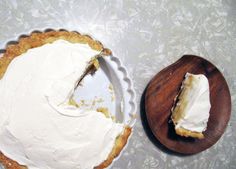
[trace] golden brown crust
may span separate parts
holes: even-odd
[[[0,79],[2,78],[8,66],[13,59],[18,56],[24,53],[29,49],[41,46],[48,43],[51,43],[59,39],[63,39],[68,41],[72,43],[83,43],[88,44],[93,50],[101,51],[102,56],[111,55],[111,51],[108,49],[104,48],[102,44],[98,41],[93,40],[90,36],[86,35],[81,35],[81,34],[77,32],[59,31],[51,31],[49,32],[37,33],[33,33],[29,36],[28,37],[20,38],[18,43],[13,45],[9,45],[6,47],[6,51],[0,59]],[[108,157],[103,163],[96,167],[96,169],[102,169],[110,165],[115,157],[117,157],[123,148],[126,144],[129,137],[131,133],[131,129],[130,127],[126,127],[123,132],[116,140],[115,145],[112,150],[112,151]],[[0,161],[4,166],[7,169],[27,169],[27,167],[19,165],[16,161],[10,159],[0,152]]]
[[[199,132],[195,132],[182,128],[175,128],[176,133],[181,136],[187,137],[191,137],[201,139],[205,138],[204,137],[203,133]]]
[[[103,169],[109,166],[112,162],[120,153],[123,148],[126,144],[129,137],[132,131],[133,130],[129,127],[126,127],[124,131],[116,140],[115,145],[112,150],[112,151],[109,155],[107,159],[108,160],[106,160],[101,164],[98,166],[94,168],[96,169]]]
[[[0,163],[3,164],[6,169],[28,169],[24,166],[22,166],[18,164],[18,163],[13,160],[10,159],[4,155],[0,152]]]

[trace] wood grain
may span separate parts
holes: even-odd
[[[165,146],[169,149],[176,152],[183,154],[194,154],[202,151],[210,147],[216,143],[224,132],[230,117],[231,111],[231,99],[229,89],[226,81],[221,73],[213,64],[206,60],[200,57],[192,55],[185,55],[173,64],[167,67],[161,71],[152,79],[148,85],[147,90],[145,96],[145,110],[148,124],[152,132],[157,139]],[[204,133],[205,139],[199,139],[187,138],[179,136],[175,133],[174,126],[170,119],[171,111],[174,101],[175,96],[177,95],[182,83],[184,76],[187,72],[195,74],[204,74],[208,78],[210,89],[210,98],[211,106],[210,115],[208,123],[207,129]]]

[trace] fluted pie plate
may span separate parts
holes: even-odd
[[[80,105],[84,110],[91,108],[100,111],[105,114],[108,111],[103,111],[108,109],[110,115],[114,121],[124,124],[124,130],[116,139],[113,147],[106,160],[105,160],[99,165],[93,168],[100,169],[111,166],[112,161],[117,157],[124,148],[130,136],[135,120],[136,107],[135,94],[131,80],[126,69],[118,58],[112,55],[111,51],[103,47],[103,46],[100,42],[93,39],[87,35],[82,35],[77,32],[72,32],[64,30],[55,31],[54,29],[49,31],[41,32],[36,31],[27,36],[20,36],[19,40],[15,43],[9,43],[7,46],[5,51],[0,58],[0,78],[2,78],[12,60],[23,53],[27,52],[30,49],[42,46],[42,45],[52,43],[57,40],[61,39],[73,43],[87,44],[94,50],[100,51],[103,56],[97,58],[101,68],[96,71],[93,75],[88,74],[79,82],[83,85],[79,84],[74,94],[74,100],[77,101],[81,100],[86,101],[86,104]],[[21,166],[18,162],[11,159],[4,155],[0,149],[0,168],[11,169],[24,169],[28,166]],[[95,70],[97,64],[95,61],[91,70]],[[93,83],[100,84],[95,87]]]

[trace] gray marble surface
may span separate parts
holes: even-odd
[[[141,96],[149,80],[159,71],[168,65],[174,62],[184,54],[193,54],[203,56],[215,64],[223,73],[228,83],[231,92],[232,100],[232,115],[226,131],[219,141],[211,148],[199,154],[190,156],[176,156],[165,151],[161,148],[154,145],[144,131],[140,118],[140,110],[137,111],[138,118],[134,128],[134,132],[127,147],[120,158],[114,162],[111,168],[116,169],[154,169],[158,168],[173,169],[232,169],[236,168],[236,99],[236,0],[230,0],[141,0],[128,1],[118,0],[95,0],[91,1],[65,0],[58,1],[56,0],[0,0],[0,49],[4,48],[7,41],[14,40],[21,34],[27,34],[34,30],[43,30],[47,28],[64,28],[70,30],[76,30],[82,33],[86,33],[91,35],[113,51],[113,54],[121,59],[128,69],[134,83],[135,89],[137,93],[137,103],[139,104]]]

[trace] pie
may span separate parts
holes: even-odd
[[[201,74],[196,74],[186,73],[184,81],[182,83],[181,89],[175,100],[175,104],[172,109],[172,113],[171,118],[175,126],[175,130],[178,135],[186,137],[191,137],[200,139],[204,138],[203,132],[206,130],[209,117],[210,107],[211,109],[210,98],[210,93],[208,80],[205,75]]]
[[[4,165],[6,169],[53,169],[58,168],[69,169],[73,168],[82,169],[89,169],[93,168],[98,169],[107,168],[119,154],[126,144],[132,130],[130,126],[116,122],[107,116],[100,110],[91,110],[83,111],[74,105],[72,99],[74,89],[77,87],[83,77],[99,68],[98,57],[105,57],[111,54],[110,50],[103,47],[101,43],[93,39],[87,35],[82,35],[77,32],[59,31],[50,31],[48,32],[36,32],[27,37],[20,38],[17,44],[8,45],[4,54],[0,59],[0,94],[1,98],[0,105],[0,162]]]

